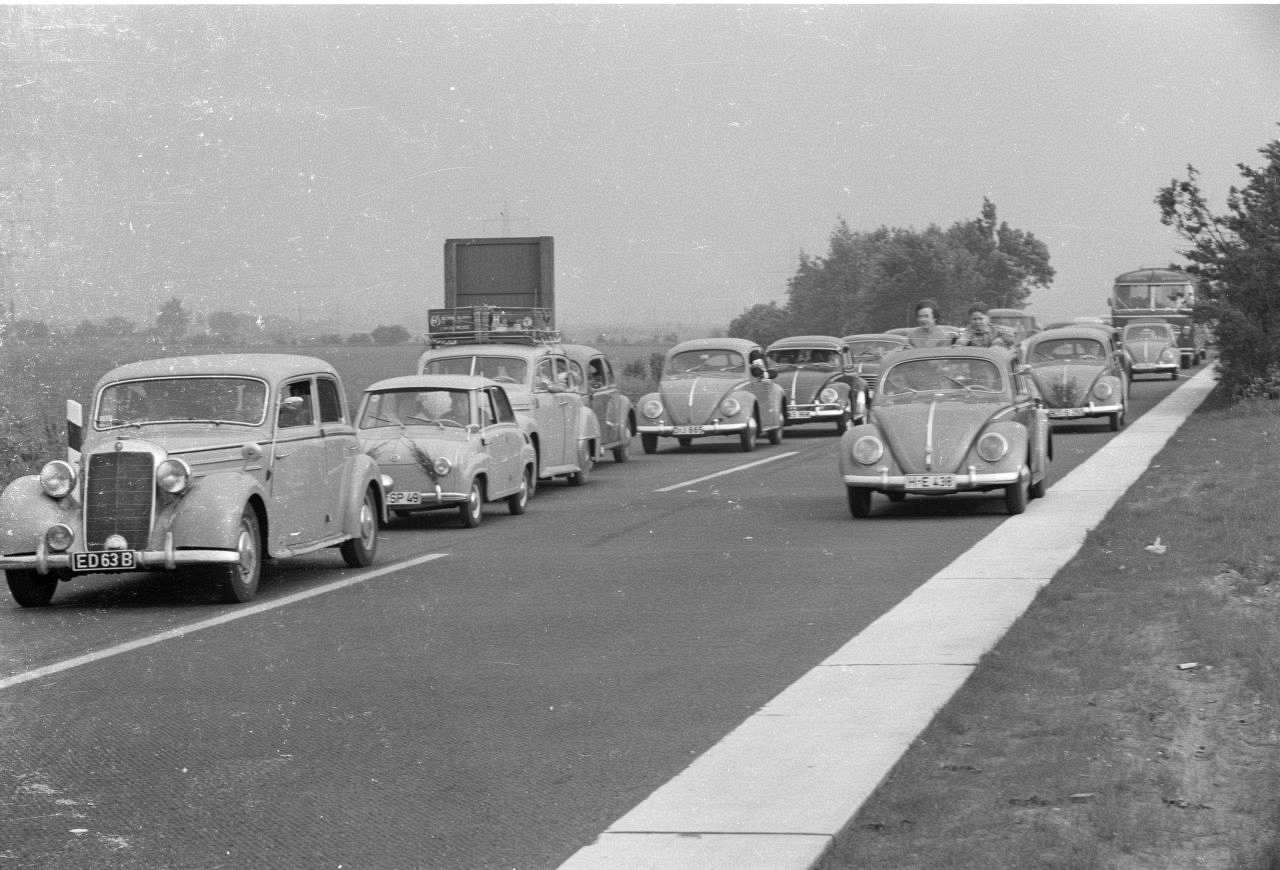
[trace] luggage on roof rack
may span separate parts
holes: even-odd
[[[560,333],[553,328],[552,309],[538,308],[483,306],[470,306],[457,308],[429,309],[427,343],[432,347],[461,344],[490,343],[507,343],[530,344],[560,341]]]

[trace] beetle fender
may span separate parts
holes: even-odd
[[[267,503],[265,496],[258,482],[250,476],[236,472],[213,473],[196,480],[191,489],[173,506],[170,526],[176,547],[236,548],[241,515],[251,496],[256,495]]]
[[[0,551],[7,554],[35,552],[37,538],[42,535],[50,525],[60,522],[79,532],[79,502],[70,498],[55,500],[46,495],[41,488],[38,475],[28,475],[13,479],[0,495]]]
[[[999,433],[1008,441],[1009,450],[994,467],[1001,470],[1014,470],[1023,465],[1028,456],[1028,432],[1024,425],[1014,420],[1008,419],[984,426],[978,433],[969,449],[969,455],[976,458],[977,445],[982,436],[988,433]]]

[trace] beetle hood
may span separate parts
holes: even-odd
[[[1124,342],[1124,348],[1134,362],[1139,363],[1155,363],[1160,362],[1160,356],[1163,351],[1173,346],[1172,342],[1160,339],[1156,340],[1148,340],[1136,339]]]
[[[687,377],[664,378],[660,387],[660,393],[666,413],[673,425],[703,424],[717,416],[720,403],[732,393],[745,387],[746,381],[742,379],[700,375]]]
[[[784,391],[791,402],[801,404],[814,403],[822,389],[837,378],[841,372],[828,368],[808,368],[792,366],[779,368],[775,381]]]
[[[986,401],[978,402],[969,399],[951,400],[936,399],[929,402],[920,401],[896,405],[881,405],[874,410],[873,422],[877,425],[888,449],[897,461],[903,473],[910,474],[959,472],[971,447],[989,422],[1007,406]]]

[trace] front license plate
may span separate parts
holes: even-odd
[[[813,417],[813,412],[809,410],[802,410],[796,409],[788,412],[788,416],[792,419],[805,419]]]
[[[912,490],[955,490],[954,476],[949,474],[941,474],[939,475],[908,475],[906,481],[906,488]]]
[[[703,427],[698,425],[673,426],[673,435],[678,436],[691,436],[703,434]]]
[[[71,570],[78,572],[131,571],[137,569],[138,564],[136,551],[94,551],[71,553]]]
[[[1055,419],[1066,418],[1074,418],[1083,416],[1083,412],[1070,409],[1048,409],[1048,416]]]
[[[400,505],[417,505],[421,504],[422,498],[422,494],[418,492],[392,491],[387,494],[387,502],[389,506]]]

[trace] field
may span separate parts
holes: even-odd
[[[104,372],[124,363],[150,358],[208,352],[207,348],[163,346],[132,337],[88,343],[65,341],[46,345],[10,344],[0,348],[5,374],[0,393],[0,485],[18,475],[36,472],[45,460],[61,456],[65,444],[64,423],[66,399],[75,399],[87,406],[95,382]],[[390,346],[323,346],[312,348],[285,346],[256,346],[252,348],[220,348],[219,351],[250,350],[257,352],[298,353],[316,356],[334,365],[342,377],[353,409],[366,386],[382,378],[412,372],[423,345],[415,343]],[[624,392],[634,399],[657,385],[651,376],[624,375],[627,366],[639,360],[647,372],[650,355],[664,351],[665,345],[604,345],[599,348],[610,356]]]

